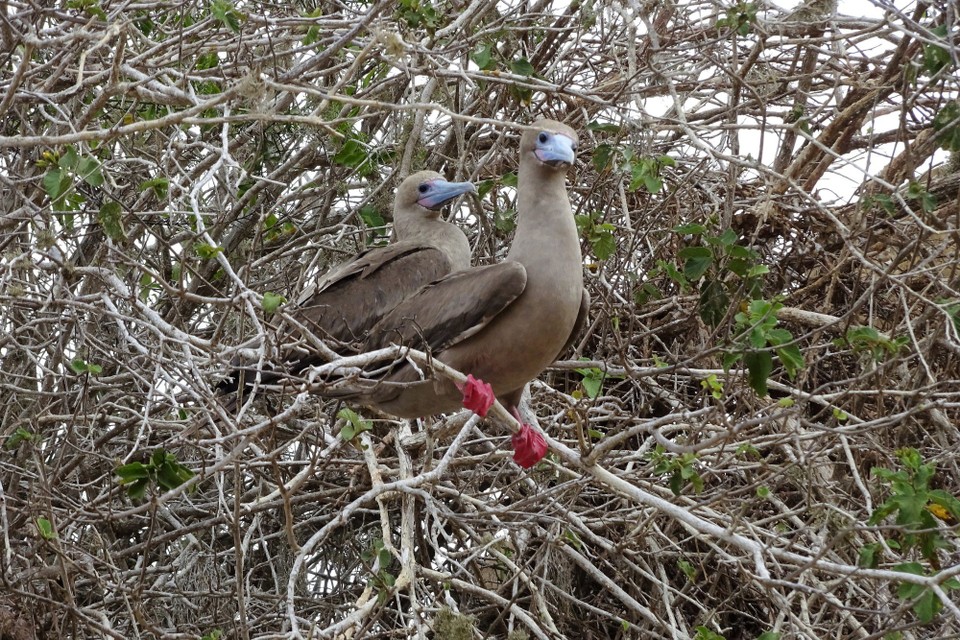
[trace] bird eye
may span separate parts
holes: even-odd
[[[545,144],[548,140],[548,136],[545,132],[541,132],[538,137],[538,141],[542,144]]]
[[[418,189],[419,193],[424,194],[429,190],[429,186],[427,183],[423,183],[419,185]]]

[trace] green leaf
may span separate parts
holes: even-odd
[[[399,16],[411,27],[417,27],[422,26],[431,31],[438,27],[440,15],[428,0],[399,0]]]
[[[592,160],[595,169],[598,173],[603,171],[606,167],[610,165],[615,149],[610,144],[599,144],[594,148]]]
[[[879,543],[870,543],[864,545],[860,550],[858,556],[858,565],[865,568],[876,568],[879,563],[879,555],[882,550],[882,545]]]
[[[488,44],[480,47],[471,54],[471,58],[476,65],[482,70],[492,70],[497,66],[493,56],[493,47]]]
[[[683,572],[686,577],[690,582],[694,582],[697,576],[697,571],[695,567],[689,562],[683,559],[679,559],[677,562],[678,568]]]
[[[5,449],[12,450],[18,448],[21,443],[25,441],[30,442],[35,442],[40,440],[40,437],[23,427],[18,427],[10,437],[9,437],[4,444]]]
[[[954,152],[960,152],[960,117],[960,103],[956,100],[952,100],[943,105],[934,117],[932,123],[934,128],[937,132],[937,140],[943,149]]]
[[[509,172],[502,175],[500,180],[502,185],[510,187],[516,188],[518,184],[518,179],[516,174],[512,172]]]
[[[725,640],[725,637],[712,631],[704,625],[695,627],[696,633],[693,640]]]
[[[774,346],[778,346],[792,341],[793,337],[791,333],[787,330],[779,327],[775,327],[767,330],[765,333],[766,338],[769,343]]]
[[[686,223],[673,228],[672,231],[680,235],[698,235],[703,233],[707,230],[704,225],[697,223]]]
[[[240,24],[243,17],[229,0],[213,0],[210,5],[210,11],[213,16],[235,33],[240,33]]]
[[[122,209],[118,202],[112,200],[104,203],[101,207],[98,215],[98,219],[108,237],[115,242],[121,242],[126,239],[125,232],[122,223]]]
[[[798,345],[793,344],[788,346],[776,349],[777,356],[779,357],[790,379],[794,379],[796,375],[804,366],[805,362],[803,353]]]
[[[919,200],[922,208],[924,212],[929,213],[933,212],[937,206],[937,199],[930,193],[919,183],[915,181],[911,181],[906,192],[906,197],[911,200]]]
[[[102,367],[99,365],[86,363],[82,358],[77,358],[70,362],[70,367],[76,374],[83,374],[87,373],[95,375],[102,373]]]
[[[348,423],[340,430],[340,437],[345,441],[350,441],[363,432],[372,429],[372,423],[363,419],[355,412],[348,408],[343,408],[337,414],[337,418],[344,420]]]
[[[600,261],[604,261],[611,257],[617,250],[617,243],[615,235],[607,229],[603,229],[591,238],[591,244],[594,254]],[[609,225],[602,225],[605,227]]]
[[[194,65],[197,70],[206,70],[218,67],[220,63],[220,59],[216,52],[210,51],[211,52],[201,54],[198,56]]]
[[[685,260],[683,270],[684,276],[690,281],[695,281],[700,279],[707,271],[713,263],[714,257],[713,252],[707,247],[698,247],[685,247],[679,251],[678,256]]]
[[[942,604],[939,598],[932,589],[924,589],[920,596],[913,605],[913,609],[920,621],[925,624],[931,622],[942,606]]]
[[[730,371],[731,367],[739,362],[743,359],[743,352],[739,351],[723,351],[723,358],[721,365],[724,371]]]
[[[276,312],[276,311],[286,300],[283,296],[270,292],[265,292],[261,302],[265,315],[269,316]]]
[[[585,377],[581,382],[582,385],[589,398],[594,399],[598,396],[602,388],[602,378]]]
[[[731,257],[749,261],[755,261],[759,259],[759,254],[750,248],[739,245],[733,245],[727,248],[727,252]]]
[[[924,45],[922,68],[928,75],[932,76],[948,65],[952,64],[952,59],[949,49],[936,43],[929,43]],[[947,24],[941,24],[931,30],[932,34],[943,40],[945,44],[950,44],[946,42],[947,34]]]
[[[342,166],[356,168],[368,160],[368,153],[362,144],[354,138],[351,138],[346,140],[340,150],[333,156],[333,162]]]
[[[151,468],[141,462],[133,462],[117,467],[114,472],[120,477],[120,484],[126,484],[137,480],[149,478]]]
[[[44,189],[53,201],[57,201],[72,185],[71,175],[59,168],[51,168],[45,174],[42,181]]]
[[[587,125],[587,129],[595,132],[599,132],[617,134],[621,132],[621,126],[613,123],[602,123],[598,121],[592,121]]]
[[[98,187],[102,185],[104,181],[99,162],[95,158],[87,157],[83,157],[78,163],[76,172],[78,176],[90,185],[94,187]]]
[[[757,637],[757,640],[780,640],[781,636],[779,632],[768,631],[764,632]]]
[[[659,193],[663,185],[662,181],[658,176],[646,175],[643,178],[643,183],[648,192],[655,194]]]
[[[652,282],[646,282],[634,292],[634,303],[640,306],[644,305],[651,300],[662,298],[662,293]]]
[[[36,518],[36,522],[39,533],[45,539],[52,539],[56,538],[56,533],[55,533],[51,522],[46,518],[41,516]]]
[[[756,447],[750,443],[743,443],[737,447],[736,453],[738,457],[758,460],[762,459],[762,455]]]
[[[683,478],[679,470],[672,474],[669,480],[669,487],[672,493],[676,496],[682,495]]]
[[[160,466],[157,472],[157,483],[163,491],[168,491],[174,489],[182,483],[182,480],[174,466],[169,464],[165,464]]]
[[[511,71],[515,74],[527,77],[534,74],[535,70],[531,63],[523,56],[512,62],[510,65]]]
[[[708,326],[715,327],[720,324],[730,308],[730,298],[727,294],[726,288],[721,281],[708,278],[700,285],[700,300],[699,305],[700,317]]]
[[[516,212],[512,209],[506,209],[502,210],[498,209],[495,213],[494,218],[494,225],[496,229],[502,233],[507,234],[513,231],[516,226]]]
[[[318,24],[314,24],[307,28],[306,36],[300,41],[304,46],[308,46],[320,40],[320,37],[323,32]],[[306,18],[319,18],[323,16],[323,10],[320,6],[311,11],[302,15]]]
[[[359,216],[368,227],[377,228],[381,228],[386,226],[386,222],[385,220],[376,207],[368,204],[361,208],[359,212]]]
[[[169,181],[166,177],[157,177],[141,182],[139,186],[139,191],[152,190],[156,197],[161,200],[166,199],[168,193]]]
[[[75,170],[79,161],[79,157],[74,146],[68,146],[58,162],[58,166],[62,169]]]
[[[98,0],[68,0],[67,7],[71,9],[75,9],[83,11],[88,14],[103,20],[107,20],[107,15],[99,5]]]
[[[150,458],[150,465],[156,469],[158,468],[166,462],[168,458],[168,455],[163,448],[154,451]]]
[[[663,260],[657,260],[657,266],[665,272],[669,278],[679,285],[685,290],[690,285],[685,277],[674,265]]]
[[[488,193],[492,190],[495,184],[494,180],[487,179],[476,183],[478,199],[483,200]]]
[[[748,382],[759,397],[764,397],[768,394],[767,385],[767,381],[773,367],[772,356],[768,351],[751,351],[744,354],[744,363],[747,369],[748,375]]]
[[[207,243],[198,243],[194,245],[194,252],[201,258],[205,260],[213,259],[217,254],[222,253],[223,249],[217,246],[213,246]]]
[[[129,497],[136,500],[140,500],[145,497],[149,482],[146,478],[135,482],[128,487],[127,492]]]

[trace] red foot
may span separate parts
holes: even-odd
[[[525,469],[533,466],[544,457],[548,449],[547,444],[542,434],[530,425],[521,421],[521,430],[512,436],[512,442],[514,449],[514,459],[517,464]],[[514,413],[519,419],[519,413],[514,409]]]
[[[457,385],[463,394],[463,406],[484,418],[495,400],[491,385],[479,379],[475,379],[472,375],[468,375],[465,385]]]

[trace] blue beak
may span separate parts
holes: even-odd
[[[416,201],[422,206],[431,210],[436,210],[443,206],[446,202],[460,195],[470,192],[476,192],[475,184],[468,182],[450,182],[441,179],[428,182],[429,189]]]
[[[576,147],[575,143],[571,138],[559,133],[541,132],[538,137],[535,152],[539,160],[544,163],[553,166],[572,165],[575,161],[575,151]]]

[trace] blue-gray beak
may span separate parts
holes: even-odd
[[[427,209],[436,210],[443,206],[446,202],[460,195],[470,192],[476,192],[475,185],[471,182],[449,182],[439,179],[425,183],[420,186],[421,197],[416,202]]]
[[[576,144],[572,139],[562,134],[543,131],[538,135],[535,152],[539,160],[544,163],[553,166],[572,165],[575,161],[575,154]]]

